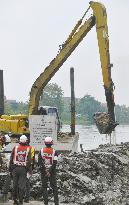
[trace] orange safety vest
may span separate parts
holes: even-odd
[[[30,148],[26,146],[18,145],[20,146],[16,146],[14,152],[14,154],[13,163],[18,166],[26,166],[27,159]]]
[[[55,150],[52,148],[44,147],[46,148],[42,148],[41,151],[41,156],[43,160],[44,158],[45,166],[46,168],[50,168],[52,166],[54,158],[55,158]]]

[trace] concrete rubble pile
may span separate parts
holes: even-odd
[[[125,143],[120,145],[114,146],[105,145],[101,145],[98,149],[87,152],[72,154],[65,154],[63,157],[63,161],[59,163],[58,168],[58,172],[57,176],[58,180],[59,194],[60,202],[67,203],[94,205],[127,205],[129,204],[129,147],[129,143]],[[42,194],[40,176],[37,168],[34,172],[31,178],[31,199],[36,200],[42,200]]]
[[[7,163],[6,158],[4,154],[1,154],[1,158],[0,171],[0,191],[2,191],[5,179],[6,179],[8,167],[7,169]]]

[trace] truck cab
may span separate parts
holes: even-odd
[[[38,114],[41,115],[55,116],[56,117],[57,125],[57,132],[59,132],[61,127],[61,124],[59,116],[58,111],[56,107],[46,106],[40,106],[38,110]]]

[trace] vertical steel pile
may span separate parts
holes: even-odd
[[[0,115],[4,114],[4,88],[3,75],[3,70],[0,70]]]

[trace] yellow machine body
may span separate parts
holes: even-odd
[[[4,133],[11,133],[12,135],[29,134],[28,118],[28,116],[26,115],[2,115],[0,118],[0,131]]]

